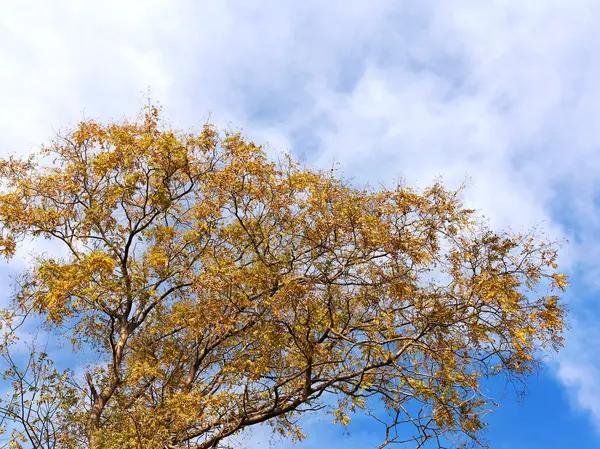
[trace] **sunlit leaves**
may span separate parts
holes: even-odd
[[[286,155],[271,161],[260,147],[236,134],[220,134],[210,125],[193,134],[165,129],[156,108],[149,108],[137,122],[126,121],[103,125],[89,120],[26,162],[11,159],[0,162],[3,190],[0,196],[0,248],[10,257],[21,239],[41,236],[64,243],[69,255],[62,258],[39,255],[19,285],[14,304],[16,313],[35,313],[59,338],[100,355],[79,381],[80,398],[70,393],[59,413],[65,437],[51,437],[57,448],[81,447],[82,435],[88,448],[157,447],[216,448],[249,426],[266,422],[282,435],[298,440],[304,437],[297,420],[307,411],[326,410],[342,425],[348,425],[352,413],[366,413],[385,423],[385,443],[420,443],[454,437],[477,441],[492,402],[481,392],[482,378],[499,373],[520,378],[538,367],[540,347],[559,348],[565,310],[558,295],[568,286],[565,275],[556,272],[557,248],[528,235],[497,233],[486,228],[460,203],[459,194],[436,184],[420,192],[401,184],[389,190],[359,189],[336,177],[336,173],[305,168]],[[58,397],[68,391],[66,384],[46,382]],[[376,416],[377,403],[385,405],[388,417]],[[555,291],[543,297],[535,293],[539,287]]]

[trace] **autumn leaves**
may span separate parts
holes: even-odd
[[[20,315],[38,315],[54,333],[68,340],[85,341],[85,349],[98,354],[96,366],[78,385],[79,398],[61,402],[63,383],[52,383],[59,413],[56,430],[40,435],[44,447],[80,448],[83,440],[90,449],[131,447],[214,448],[247,427],[268,421],[281,434],[302,438],[297,416],[324,407],[340,424],[348,424],[350,409],[374,415],[382,402],[386,408],[387,442],[411,441],[416,444],[453,435],[476,441],[491,403],[480,390],[480,378],[501,372],[520,377],[536,367],[540,346],[560,346],[565,313],[558,294],[566,285],[565,276],[556,272],[556,248],[526,236],[495,233],[479,224],[472,211],[464,209],[457,195],[436,184],[421,193],[402,185],[390,190],[355,189],[330,173],[303,167],[286,155],[273,162],[259,147],[237,134],[222,135],[208,125],[198,134],[172,131],[163,125],[157,108],[149,108],[137,122],[84,123],[28,161],[6,160],[0,166],[3,193],[0,197],[1,243],[5,254],[11,257],[20,238],[43,237],[62,242],[69,251],[68,258],[39,255],[18,290],[13,306]],[[535,296],[535,286],[545,282],[557,291],[548,296]],[[34,434],[42,428],[21,418],[7,417]],[[329,393],[341,398],[337,408],[321,400]],[[42,407],[34,399],[26,407]]]

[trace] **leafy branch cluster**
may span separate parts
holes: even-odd
[[[304,437],[298,420],[305,412],[323,410],[332,413],[335,421],[347,426],[352,411],[375,415],[376,402],[385,406],[383,447],[392,443],[439,444],[452,440],[481,444],[480,432],[492,402],[481,392],[481,379],[501,373],[519,380],[538,367],[540,347],[560,347],[565,312],[557,292],[566,288],[566,277],[556,272],[557,246],[538,241],[531,235],[496,233],[484,227],[457,197],[437,183],[421,193],[400,184],[391,190],[357,189],[337,178],[334,173],[304,168],[285,155],[278,161],[269,160],[262,149],[238,134],[220,134],[208,124],[198,133],[177,132],[162,126],[158,109],[151,106],[140,120],[103,125],[89,120],[31,158],[0,161],[0,247],[11,258],[22,238],[43,237],[63,243],[69,254],[64,257],[39,255],[21,280],[11,310],[3,319],[4,339],[2,347],[13,392],[0,408],[2,418],[13,423],[12,447],[57,448],[224,448],[232,436],[255,424],[268,423],[280,434],[300,440]],[[55,371],[47,354],[34,351],[25,369],[9,356],[19,319],[34,317],[74,349],[97,352],[99,360],[81,377]],[[548,295],[537,295],[537,285],[548,286]],[[337,407],[324,400],[331,394],[338,398]]]

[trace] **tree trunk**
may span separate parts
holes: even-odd
[[[87,430],[88,444],[88,449],[100,449],[102,445],[101,436],[99,425],[99,416],[96,416],[93,411],[89,419],[88,424]]]

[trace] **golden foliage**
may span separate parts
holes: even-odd
[[[268,421],[278,433],[297,439],[304,437],[296,421],[304,412],[325,407],[339,424],[348,425],[352,412],[373,413],[374,400],[382,400],[390,414],[384,443],[467,436],[476,441],[491,403],[480,390],[481,379],[497,373],[520,377],[536,369],[540,347],[559,348],[565,310],[557,294],[536,296],[536,285],[563,292],[567,284],[565,275],[556,273],[556,247],[525,235],[495,233],[485,227],[459,202],[459,192],[448,192],[438,183],[420,193],[401,184],[390,190],[356,189],[329,173],[305,168],[283,155],[278,162],[269,160],[262,149],[238,134],[220,134],[210,125],[195,134],[164,129],[158,109],[151,107],[139,121],[103,125],[90,120],[28,160],[1,160],[0,244],[6,257],[13,256],[19,240],[36,236],[61,241],[70,253],[62,259],[40,255],[20,286],[13,305],[20,315],[35,314],[75,347],[100,353],[100,361],[79,384],[80,398],[62,382],[50,383],[56,396],[70,398],[57,412],[54,447],[124,448],[215,448],[249,426]],[[20,432],[12,441],[15,448],[28,436]],[[339,398],[338,407],[325,400],[331,393]]]

